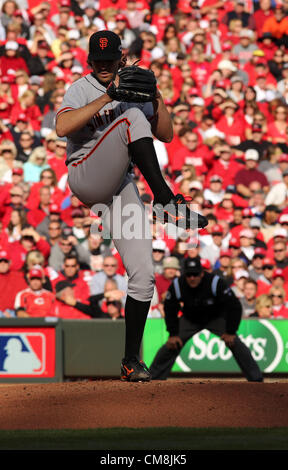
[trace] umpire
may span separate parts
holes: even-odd
[[[184,273],[180,278],[176,278],[169,287],[164,304],[166,326],[170,335],[168,341],[160,348],[151,365],[150,372],[153,380],[165,380],[168,376],[176,359],[185,343],[195,334],[203,329],[207,329],[220,337],[231,351],[240,368],[248,381],[263,382],[262,374],[250,351],[236,334],[241,318],[242,309],[239,301],[232,291],[218,275],[204,271],[199,257],[195,258],[186,258],[184,266]],[[181,309],[182,315],[178,315]]]

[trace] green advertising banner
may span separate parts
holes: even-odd
[[[275,320],[243,319],[238,330],[238,335],[241,339],[251,351],[253,357],[257,362],[262,372],[267,373],[288,373],[288,320],[281,319]],[[172,372],[181,372],[194,373],[192,372],[230,373],[239,372],[240,370],[231,352],[220,338],[214,335],[209,330],[203,330],[192,337],[185,345],[172,368]],[[158,349],[164,344],[168,337],[164,319],[148,319],[145,328],[143,343],[143,359],[149,368]]]

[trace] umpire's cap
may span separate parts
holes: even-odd
[[[192,258],[186,258],[184,264],[184,274],[187,275],[192,274],[196,275],[200,275],[203,270],[203,266],[202,266],[200,257],[196,257]]]
[[[113,32],[108,30],[102,30],[104,31],[99,31],[92,34],[89,41],[89,48],[88,61],[117,60],[121,59],[122,53],[122,49],[121,40],[119,36]]]

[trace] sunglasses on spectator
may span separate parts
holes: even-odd
[[[271,297],[282,298],[284,297],[281,295],[271,294]]]
[[[199,273],[186,273],[185,276],[189,278],[191,277],[196,278],[194,277],[199,277],[201,274],[201,272],[197,272]]]
[[[153,252],[156,253],[164,253],[164,251],[159,249],[153,249]]]
[[[9,263],[9,260],[8,260],[4,258],[5,259],[0,259],[0,263],[1,262]]]

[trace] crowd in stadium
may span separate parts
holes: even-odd
[[[204,269],[223,277],[242,302],[243,317],[288,318],[288,251],[288,0],[174,0],[157,2],[146,0],[17,0],[0,1],[0,317],[33,317],[54,316],[72,319],[104,318],[111,319],[123,318],[127,284],[125,268],[112,242],[90,229],[99,219],[72,194],[67,183],[66,138],[59,138],[55,131],[55,117],[66,91],[72,83],[90,71],[87,61],[88,38],[97,30],[108,29],[120,35],[128,61],[153,70],[161,93],[173,120],[174,136],[172,143],[154,142],[161,169],[173,192],[190,198],[192,209],[208,217],[209,225],[198,233],[186,231],[176,239],[168,236],[163,226],[151,223],[156,284],[149,317],[164,317],[163,304],[166,292],[174,277],[180,275],[185,257],[200,256]],[[152,201],[152,193],[138,170],[134,168],[135,181],[144,204],[148,207]]]

